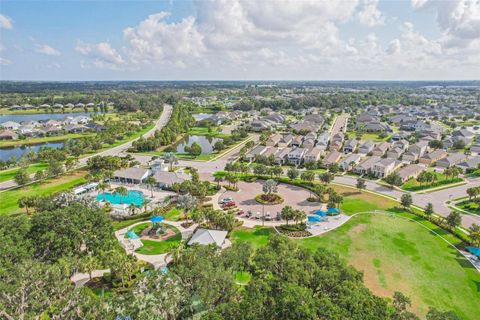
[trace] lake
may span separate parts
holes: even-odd
[[[89,116],[95,113],[91,112],[87,113],[78,112],[73,113],[52,113],[30,114],[0,114],[0,123],[8,121],[13,121],[19,123],[25,121],[42,121],[52,119],[62,119],[69,116],[73,117],[82,116]]]
[[[202,150],[202,154],[209,154],[213,152],[213,148],[214,144],[218,141],[222,141],[222,139],[218,138],[210,137],[195,135],[190,135],[182,139],[177,146],[176,151],[181,153],[185,152],[185,148],[187,145],[190,146],[195,142],[199,144],[201,146]]]
[[[59,142],[50,142],[33,145],[23,146],[25,147],[19,146],[12,147],[6,148],[0,148],[0,160],[5,161],[9,159],[13,156],[14,156],[18,159],[24,154],[28,153],[32,151],[36,153],[41,148],[39,147],[59,148],[63,147],[64,143],[65,142],[61,141]]]

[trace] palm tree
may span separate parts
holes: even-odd
[[[153,176],[149,176],[145,181],[146,185],[150,188],[151,194],[152,199],[153,197],[153,189],[157,182],[156,181],[154,177]]]
[[[171,258],[171,262],[174,264],[178,263],[186,248],[185,241],[181,241],[179,245],[175,248],[169,252],[167,254],[165,259],[170,258]]]
[[[99,192],[101,192],[99,191],[106,192],[104,191],[110,188],[110,186],[108,183],[104,182],[101,182],[96,186],[98,187],[96,187]]]
[[[136,207],[134,203],[133,202],[131,203],[130,204],[128,208],[132,216],[133,215],[135,214]]]
[[[217,187],[220,188],[220,182],[224,181],[223,180],[223,177],[222,176],[218,176],[218,175],[214,177],[214,182],[218,183],[217,184]]]
[[[171,152],[164,155],[164,159],[169,163],[169,171],[171,171],[173,170],[173,166],[174,164],[178,164],[178,159],[176,155],[173,153]]]
[[[118,186],[120,187],[115,188],[115,192],[119,194],[120,196],[120,205],[122,202],[122,196],[126,196],[128,194],[128,190],[127,188],[123,186]]]
[[[188,221],[188,211],[189,211],[195,208],[197,204],[197,199],[193,196],[190,194],[186,194],[184,195],[180,195],[177,200],[177,207],[183,209],[184,213],[185,220]]]
[[[262,189],[265,194],[269,195],[272,193],[276,193],[278,188],[276,180],[270,179],[264,182]]]

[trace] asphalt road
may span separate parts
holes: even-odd
[[[132,140],[120,145],[92,155],[79,159],[78,168],[86,165],[88,159],[94,156],[109,156],[107,155],[113,156],[122,154],[132,146],[133,141],[137,140],[138,138]],[[172,113],[173,107],[167,104],[164,104],[164,109],[160,117],[157,121],[154,127],[143,135],[144,139],[150,137],[154,135],[156,130],[162,129],[168,122]],[[16,182],[13,179],[8,181],[0,182],[0,190],[5,190],[17,186]],[[33,178],[33,174],[31,177]]]
[[[332,137],[336,134],[340,132],[345,132],[347,127],[347,123],[349,116],[348,114],[343,114],[336,117],[335,122],[330,133],[330,137]]]

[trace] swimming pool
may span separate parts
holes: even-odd
[[[123,204],[130,205],[132,202],[135,206],[140,207],[144,202],[144,197],[142,192],[137,190],[129,190],[126,195],[121,195],[117,193],[102,193],[97,195],[96,198],[97,201],[107,201],[112,204]]]

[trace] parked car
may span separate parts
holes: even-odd
[[[225,208],[228,208],[236,206],[236,203],[234,201],[230,201],[228,202],[227,202],[222,205],[224,209]]]
[[[245,212],[241,209],[237,212],[237,216],[238,214],[239,216],[244,215]]]
[[[223,199],[219,202],[222,204],[224,204],[232,201],[234,200],[230,197],[228,197]]]

